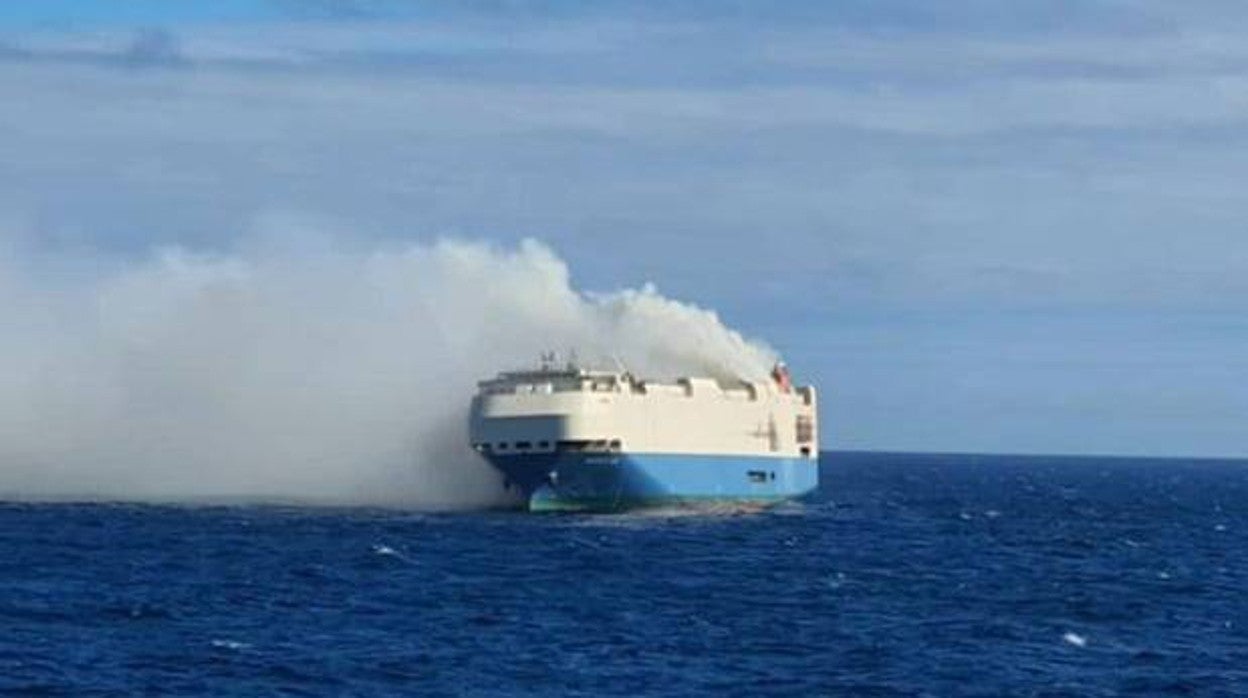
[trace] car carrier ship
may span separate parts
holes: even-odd
[[[559,367],[547,356],[539,369],[505,372],[479,383],[479,391],[472,402],[469,433],[472,447],[503,474],[506,487],[525,498],[531,511],[617,511],[634,508],[718,504],[761,506],[802,495],[816,488],[818,480],[817,400],[813,386],[794,387],[784,366],[778,363],[767,381],[725,381],[701,377],[684,377],[669,383],[638,379],[625,370],[590,370],[571,363]]]

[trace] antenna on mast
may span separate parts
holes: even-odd
[[[550,370],[557,361],[557,354],[553,351],[549,351],[545,352],[542,352],[540,356],[540,362],[541,370],[546,371]]]

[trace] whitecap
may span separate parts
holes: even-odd
[[[411,562],[410,558],[391,547],[383,544],[376,544],[372,546],[372,552],[377,555],[381,556],[390,557],[407,562]]]
[[[250,647],[250,644],[232,640],[224,639],[214,639],[209,642],[211,646],[224,649],[235,650],[242,650]]]
[[[1087,639],[1084,637],[1073,632],[1066,632],[1062,637],[1063,641],[1074,646],[1082,648],[1087,646]]]
[[[575,537],[571,539],[576,544],[598,550],[603,550],[604,546],[597,542],[578,537]]]

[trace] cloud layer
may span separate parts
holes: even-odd
[[[1174,301],[1241,308],[1248,252],[1236,226],[1244,164],[1226,154],[1244,138],[1248,53],[1233,20],[1222,26],[1139,2],[1122,7],[1129,29],[1086,18],[1107,16],[1104,3],[1081,3],[1086,24],[1047,32],[977,31],[905,19],[920,9],[905,3],[876,17],[901,27],[866,30],[828,16],[805,25],[774,20],[751,28],[704,7],[707,18],[599,15],[544,18],[536,12],[400,22],[324,22],[7,34],[0,75],[13,98],[0,117],[4,134],[0,206],[59,236],[108,238],[111,244],[193,241],[211,245],[275,212],[326,218],[382,236],[401,230],[548,239],[566,249],[575,267],[610,281],[675,277],[681,291],[697,295],[725,264],[769,272],[773,299],[816,284],[838,297],[908,303],[933,298],[1149,304]],[[638,239],[626,263],[595,251],[626,238]],[[680,255],[638,255],[660,237],[679,247]],[[723,253],[714,264],[698,249],[710,238]]]

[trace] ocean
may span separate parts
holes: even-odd
[[[532,515],[500,512],[440,514],[368,509],[110,504],[0,504],[0,694],[27,696],[329,696],[726,695],[977,696],[1248,695],[1248,462],[830,452],[822,454],[821,490],[809,500],[753,514]]]

